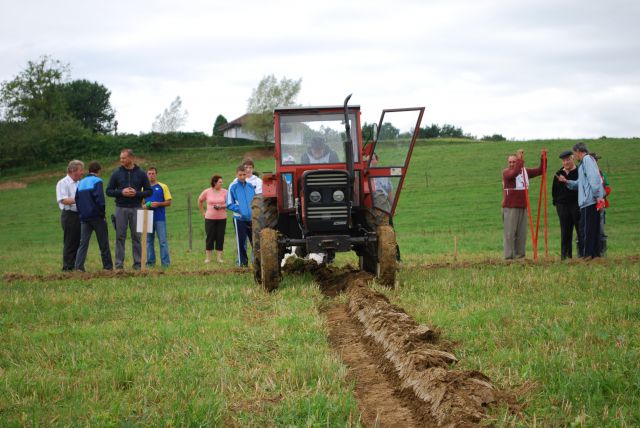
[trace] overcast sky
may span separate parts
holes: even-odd
[[[149,132],[154,119],[179,95],[190,116],[183,130],[210,133],[215,117],[221,113],[230,121],[244,114],[253,89],[265,75],[303,80],[298,100],[301,105],[340,105],[347,94],[353,93],[352,104],[360,104],[365,121],[377,121],[382,108],[427,106],[423,125],[451,123],[476,136],[499,133],[509,138],[527,139],[538,138],[640,137],[640,1],[634,0],[502,0],[286,1],[246,0],[242,1],[90,0],[0,0],[0,81],[11,80],[28,62],[46,54],[71,65],[71,78],[97,81],[110,89],[120,132]]]

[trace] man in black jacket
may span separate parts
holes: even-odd
[[[141,208],[143,198],[151,196],[152,189],[146,172],[136,165],[132,149],[123,149],[120,154],[120,162],[121,166],[112,173],[105,193],[111,197],[115,197],[116,239],[115,262],[116,269],[122,269],[124,265],[126,235],[128,226],[131,233],[134,269],[140,269],[141,263],[141,246],[140,235],[136,232],[137,210]]]
[[[558,181],[558,176],[563,176],[568,180],[578,180],[578,170],[574,162],[571,151],[568,150],[561,153],[559,157],[564,165],[555,173],[552,186],[552,193],[553,203],[556,207],[559,218],[561,231],[561,259],[572,258],[572,251],[573,229],[575,228],[578,241],[580,241],[579,227],[580,213],[578,202],[578,192],[567,188],[564,184]],[[578,251],[580,251],[580,246],[578,242]],[[583,255],[579,254],[580,258]]]

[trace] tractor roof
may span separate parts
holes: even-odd
[[[293,111],[291,112],[299,111],[303,111],[326,110],[343,110],[344,106],[340,105],[335,105],[331,106],[302,106],[280,107],[274,108],[274,112],[280,112]],[[354,109],[359,110],[361,106],[357,105],[348,105],[350,111]]]

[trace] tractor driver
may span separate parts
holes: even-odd
[[[340,162],[337,153],[328,146],[322,137],[313,137],[310,145],[307,151],[302,155],[301,162],[303,164],[315,164],[336,163]]]

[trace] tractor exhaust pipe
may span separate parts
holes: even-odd
[[[347,170],[349,178],[349,189],[351,189],[353,184],[354,178],[354,170],[353,147],[353,142],[351,137],[349,117],[348,114],[348,102],[353,94],[349,94],[344,101],[344,116],[346,135],[345,145],[346,159]]]
[[[352,198],[354,178],[354,176],[353,142],[351,137],[349,116],[348,113],[348,102],[353,94],[349,94],[344,101],[344,116],[346,136],[345,142],[346,162],[348,177],[347,195],[348,207],[348,227],[352,228],[352,222],[351,211],[353,204]]]

